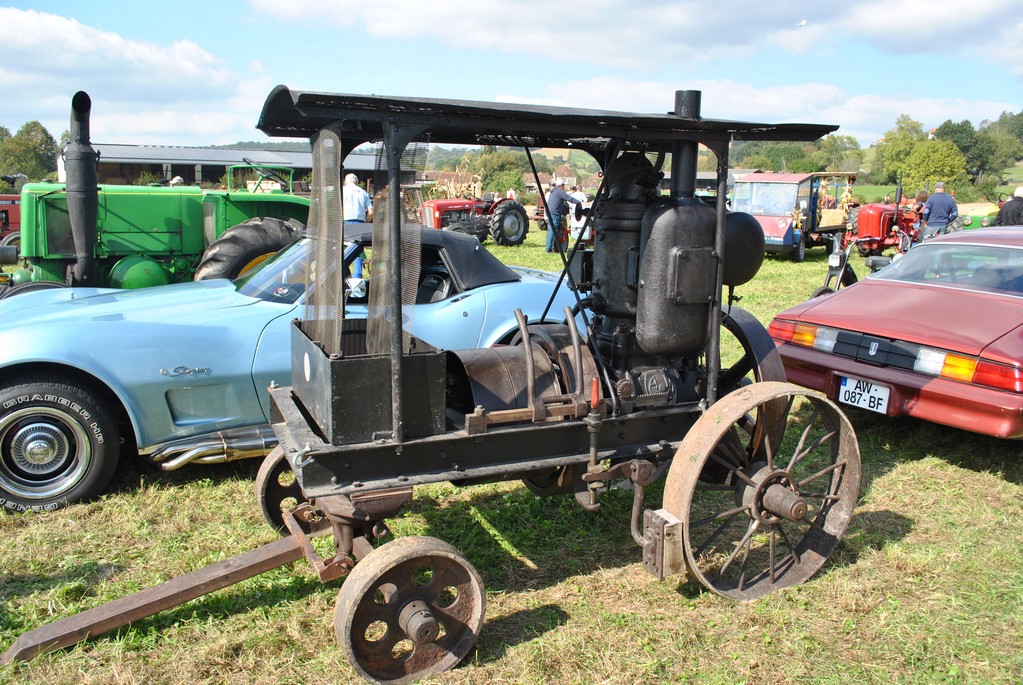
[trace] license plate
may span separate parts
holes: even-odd
[[[886,415],[889,398],[890,390],[887,386],[856,378],[842,376],[838,397],[841,402]]]

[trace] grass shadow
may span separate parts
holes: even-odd
[[[7,606],[11,599],[60,588],[63,598],[69,601],[75,601],[87,595],[93,587],[97,586],[123,571],[124,567],[119,565],[90,562],[64,568],[55,574],[0,574],[0,605]]]
[[[523,643],[529,642],[566,624],[570,615],[556,604],[546,604],[531,609],[518,611],[496,619],[488,619],[485,623],[476,644],[476,658],[481,663],[492,663],[500,661],[509,649]]]
[[[151,485],[177,488],[202,479],[208,480],[215,484],[223,481],[240,479],[254,482],[259,467],[262,462],[262,458],[253,458],[218,464],[191,464],[172,471],[165,471],[142,456],[134,453],[122,455],[113,479],[104,492],[106,494],[130,494]]]
[[[408,511],[425,522],[424,533],[449,541],[461,550],[486,578],[488,588],[497,591],[524,591],[554,585],[569,577],[591,573],[601,568],[626,566],[641,560],[641,551],[630,535],[632,492],[611,489],[601,496],[601,511],[588,513],[569,495],[538,497],[524,487],[497,491],[484,487],[450,497],[418,496]],[[649,501],[659,501],[659,490]]]
[[[860,443],[864,488],[874,479],[883,475],[902,462],[918,460],[930,456],[939,458],[954,466],[978,472],[993,473],[1014,484],[1023,484],[1023,461],[1019,457],[1019,442],[970,432],[909,417],[888,418],[862,410],[843,407],[853,425]]]

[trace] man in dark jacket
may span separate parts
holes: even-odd
[[[1015,189],[1013,197],[1006,201],[999,210],[994,221],[994,226],[1023,226],[1023,186],[1020,186]]]
[[[549,212],[548,229],[546,247],[546,252],[552,252],[556,249],[563,250],[562,240],[563,236],[563,217],[568,211],[568,203],[581,204],[580,200],[566,193],[564,189],[565,181],[557,181],[551,188],[546,198]]]

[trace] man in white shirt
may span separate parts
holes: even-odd
[[[576,218],[576,213],[571,211],[571,222],[570,226],[573,239],[577,239],[586,222],[586,216],[584,215],[580,218]],[[573,186],[570,196],[580,201],[580,206],[584,206],[588,201],[586,194],[582,191],[581,186]],[[583,240],[590,240],[589,231],[588,229],[586,235],[584,235]]]
[[[372,220],[372,202],[368,193],[359,186],[359,180],[356,174],[346,174],[343,190],[342,203],[345,223],[364,223]]]

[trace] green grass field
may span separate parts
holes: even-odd
[[[417,488],[414,501],[391,525],[397,535],[431,535],[453,543],[477,566],[487,587],[487,618],[474,651],[461,667],[424,682],[480,684],[841,683],[1018,683],[1023,670],[1023,478],[1019,445],[907,419],[893,420],[857,411],[849,413],[857,432],[864,466],[861,496],[847,534],[821,573],[808,583],[749,604],[727,601],[678,576],[660,583],[643,571],[640,552],[628,531],[632,494],[618,490],[606,494],[600,513],[587,514],[570,497],[538,499],[515,482],[458,489],[446,484]],[[166,475],[137,461],[124,464],[110,493],[99,501],[40,515],[0,515],[0,651],[22,632],[274,540],[257,511],[252,488],[258,460],[219,466],[196,466]],[[360,682],[335,642],[333,606],[342,581],[321,584],[304,559],[84,644],[0,669],[0,683],[292,684]],[[739,289],[741,304],[766,324],[775,313],[806,298],[824,280],[825,252],[815,247],[803,264],[769,257],[755,280]],[[544,253],[542,233],[532,230],[524,247],[492,249],[507,262],[554,269],[557,256]],[[660,489],[655,487],[646,506],[659,507]]]

